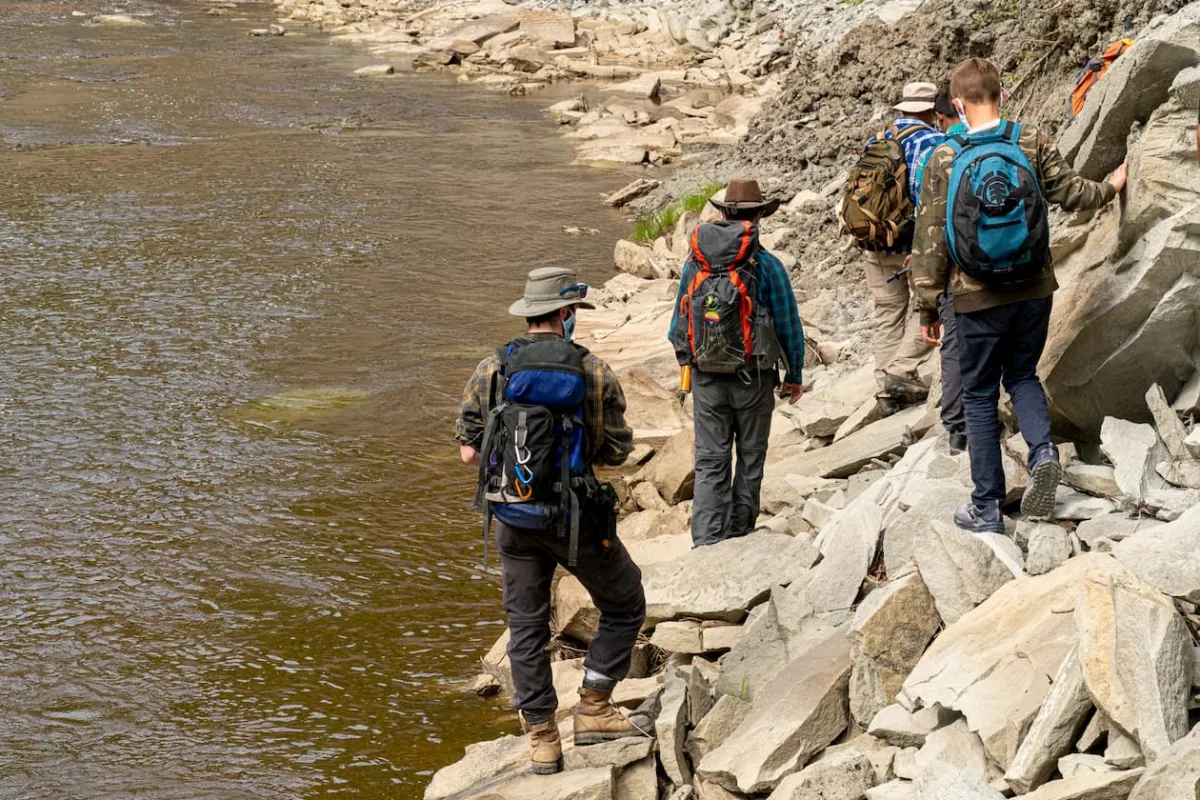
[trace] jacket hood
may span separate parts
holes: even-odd
[[[744,261],[759,248],[758,235],[758,225],[742,221],[720,221],[701,224],[694,230],[690,245],[693,257],[702,258],[712,270],[726,269],[730,266]]]

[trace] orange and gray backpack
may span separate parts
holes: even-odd
[[[690,351],[692,364],[703,372],[726,373],[774,369],[783,358],[769,310],[759,303],[758,283],[760,279],[758,227],[749,221],[723,221],[701,224],[694,229],[690,242],[690,255],[684,269],[685,289],[676,312],[685,324],[679,326],[678,335],[686,334],[686,342],[677,342],[677,351]]]
[[[863,149],[862,156],[850,171],[840,205],[842,233],[851,236],[855,244],[863,249],[878,250],[891,248],[903,238],[902,231],[913,224],[915,208],[909,193],[907,165],[902,143],[907,137],[921,130],[922,126],[912,125],[899,130],[894,125],[876,135]]]
[[[1082,111],[1089,93],[1102,76],[1106,73],[1110,66],[1134,44],[1131,38],[1125,37],[1109,45],[1099,57],[1091,59],[1077,77],[1076,84],[1071,96],[1071,116],[1078,116]]]

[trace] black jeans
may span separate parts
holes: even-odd
[[[957,314],[957,321],[968,440],[974,491],[971,498],[978,504],[1004,500],[1006,493],[998,412],[999,390],[1002,382],[1012,399],[1022,434],[1029,446],[1031,455],[1040,447],[1051,442],[1050,420],[1045,393],[1036,372],[1047,338],[1053,297],[1020,301],[976,312]]]
[[[942,343],[940,348],[942,396],[941,421],[946,431],[953,433],[965,433],[966,425],[963,398],[963,384],[960,361],[960,346],[957,334],[957,321],[953,307],[953,299],[948,290],[939,297],[938,306],[938,313],[942,328]]]
[[[503,596],[511,636],[507,650],[512,668],[514,707],[536,719],[553,715],[558,706],[547,648],[551,638],[551,583],[558,564],[567,569],[568,542],[554,531],[541,532],[516,529],[497,522],[496,539],[503,571]],[[569,569],[588,591],[600,612],[599,631],[590,644],[584,666],[618,681],[628,675],[632,651],[645,617],[646,607],[640,571],[621,542],[614,537],[606,547],[602,533],[585,519],[581,525],[577,566]]]
[[[706,373],[695,369],[693,376],[695,452],[695,486],[692,516],[692,539],[695,546],[710,545],[755,529],[760,508],[760,496],[775,401],[774,392],[779,377],[774,371],[766,371],[740,375]],[[736,447],[737,471],[732,475],[732,455]]]

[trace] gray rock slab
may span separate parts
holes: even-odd
[[[1077,776],[1073,778],[1053,781],[1028,794],[1022,796],[1027,800],[1125,800],[1142,775],[1144,770],[1140,768],[1134,770],[1106,773],[1099,773]]]
[[[914,800],[917,796],[917,787],[910,781],[896,779],[867,790],[865,794],[866,800]]]
[[[1051,571],[1059,566],[1072,556],[1072,546],[1069,533],[1060,526],[1052,524],[1038,524],[1031,531],[1029,535],[1028,551],[1025,561],[1025,570],[1031,575],[1040,575]]]
[[[1064,661],[1054,678],[1052,688],[1024,738],[1005,776],[1006,783],[1018,793],[1028,793],[1049,779],[1061,758],[1069,753],[1093,710],[1093,704],[1083,677],[1077,648],[1073,648]]]
[[[905,748],[922,746],[929,734],[953,722],[955,714],[946,711],[935,704],[912,712],[897,703],[883,709],[872,719],[868,728],[868,733],[895,746]]]
[[[988,598],[1002,586],[1015,577],[1013,570],[989,543],[946,522],[934,520],[916,550],[916,561],[923,579],[935,602],[938,613],[947,625],[951,625]]]
[[[1032,722],[1051,690],[1051,677],[1057,674],[1077,638],[1073,612],[1084,574],[1091,571],[1101,574],[1122,569],[1110,555],[1083,554],[1052,573],[1007,583],[985,602],[940,633],[907,680],[900,697],[914,708],[935,704],[964,714],[971,729],[980,735],[992,761],[1005,770],[1012,764],[1023,733]]]
[[[653,755],[625,767],[617,772],[614,785],[614,800],[658,800],[658,785],[657,760]]]
[[[827,447],[807,453],[790,460],[790,470],[801,474],[833,478],[845,478],[855,473],[875,459],[903,450],[906,442],[922,435],[936,422],[921,406],[914,406],[863,428]]]
[[[1075,531],[1082,541],[1090,546],[1094,541],[1103,538],[1118,542],[1164,523],[1151,517],[1134,517],[1122,512],[1113,512],[1081,522]]]
[[[1129,796],[1129,800],[1193,800],[1200,795],[1200,728],[1195,728],[1186,736],[1175,743],[1153,764],[1148,768]]]
[[[699,654],[704,652],[700,621],[686,620],[684,621],[672,621],[659,623],[651,636],[650,643],[670,653]]]
[[[669,668],[664,683],[660,711],[655,723],[655,730],[659,743],[659,757],[666,775],[676,785],[681,785],[691,782],[692,773],[685,749],[687,726],[687,679],[676,670]]]
[[[630,737],[596,745],[569,748],[564,751],[564,765],[566,769],[572,770],[610,767],[622,768],[647,758],[656,748],[656,740],[646,737]]]
[[[1116,482],[1114,467],[1103,465],[1093,465],[1076,462],[1066,466],[1063,475],[1063,481],[1068,485],[1080,491],[1093,495],[1105,497],[1115,497],[1120,495],[1121,491]]]
[[[851,749],[839,749],[838,751],[807,766],[800,771],[784,778],[770,795],[768,800],[811,800],[816,797],[825,800],[861,800],[866,790],[876,785],[875,771],[871,761],[864,753]]]
[[[1107,498],[1094,497],[1077,491],[1065,486],[1059,486],[1056,493],[1056,503],[1051,515],[1051,519],[1063,521],[1083,521],[1111,513],[1117,510],[1116,504],[1111,500]]]
[[[751,703],[731,695],[723,695],[717,699],[713,707],[695,727],[687,741],[687,749],[694,763],[699,763],[707,754],[721,745],[741,724],[749,714],[752,708]]]
[[[1136,739],[1150,764],[1188,732],[1187,708],[1193,670],[1193,653],[1190,633],[1170,600],[1122,567],[1112,572],[1088,571],[1073,615],[1079,632],[1079,656],[1086,685],[1097,707],[1103,711],[1106,718]]]
[[[816,613],[848,609],[852,607],[876,554],[882,523],[882,511],[864,495],[830,521],[818,540],[823,557],[807,578],[807,597]]]
[[[1143,530],[1119,543],[1113,550],[1116,558],[1143,581],[1166,594],[1200,604],[1200,506],[1189,511],[1173,522]]]
[[[1072,753],[1061,757],[1058,761],[1058,769],[1063,778],[1068,779],[1085,775],[1118,771],[1117,767],[1107,763],[1102,756],[1083,753]]]
[[[698,775],[729,790],[748,794],[771,792],[786,775],[797,771],[845,730],[847,724],[846,693],[850,670],[849,642],[844,636],[836,634],[807,655],[797,659],[780,673],[755,703],[753,711],[722,745],[703,758],[698,767]]]
[[[915,789],[914,797],[920,800],[999,800],[1005,796],[987,783],[964,772],[950,765],[935,762],[929,765],[914,783]]]
[[[971,731],[966,721],[961,719],[949,725],[938,729],[928,735],[925,742],[917,752],[914,759],[918,777],[931,765],[937,763],[950,765],[976,780],[986,782],[989,773],[988,758],[980,738],[977,734]]]

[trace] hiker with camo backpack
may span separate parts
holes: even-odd
[[[902,100],[893,108],[899,115],[892,124],[865,143],[859,162],[852,168],[841,202],[842,229],[866,255],[866,279],[874,304],[874,349],[880,413],[885,416],[907,405],[924,402],[930,389],[918,376],[918,367],[932,349],[923,339],[911,295],[907,258],[911,251],[919,163],[926,154],[943,141],[944,135],[934,127],[937,88],[933,83],[917,82],[905,85]]]
[[[610,485],[597,482],[592,465],[620,466],[633,448],[632,433],[625,420],[625,396],[611,367],[572,341],[577,310],[595,308],[586,301],[588,290],[569,268],[541,268],[529,273],[524,295],[508,311],[526,321],[527,333],[498,349],[478,366],[466,389],[456,434],[463,463],[479,465],[476,505],[483,513],[484,552],[493,518],[503,574],[503,599],[509,622],[513,701],[530,735],[532,771],[550,775],[563,769],[562,746],[555,717],[558,702],[553,684],[549,651],[551,586],[557,565],[579,578],[600,611],[599,629],[588,648],[580,700],[574,711],[574,742],[579,747],[646,733],[647,721],[635,722],[614,707],[611,693],[630,668],[632,652],[647,610],[639,570],[616,535],[617,497]]]
[[[669,333],[680,367],[691,373],[691,389],[694,401],[695,483],[691,530],[694,547],[710,545],[755,531],[760,508],[760,496],[776,394],[794,404],[802,397],[801,371],[804,363],[804,338],[795,295],[786,269],[780,261],[758,243],[758,222],[778,210],[779,200],[766,201],[755,180],[731,180],[721,201],[709,201],[722,213],[723,221],[697,225],[691,236],[689,257],[684,265]],[[732,471],[732,454],[737,451],[736,475]],[[778,368],[781,362],[786,372],[780,384]]]
[[[939,296],[949,285],[955,314],[973,487],[972,499],[958,508],[953,519],[960,528],[974,532],[1004,533],[1003,505],[1006,495],[998,406],[1000,385],[1007,389],[1029,450],[1030,481],[1020,504],[1023,515],[1044,518],[1052,512],[1061,471],[1058,451],[1051,439],[1051,423],[1045,394],[1036,370],[1047,340],[1053,293],[1057,287],[1051,256],[1047,201],[1069,211],[1098,209],[1114,199],[1125,185],[1127,167],[1124,163],[1104,182],[1088,181],[1069,168],[1052,142],[1039,130],[1001,119],[1002,90],[999,71],[991,61],[975,58],[960,64],[951,78],[952,101],[969,126],[966,133],[953,136],[935,150],[923,176],[912,262],[924,337],[936,342],[943,338],[937,310]]]

